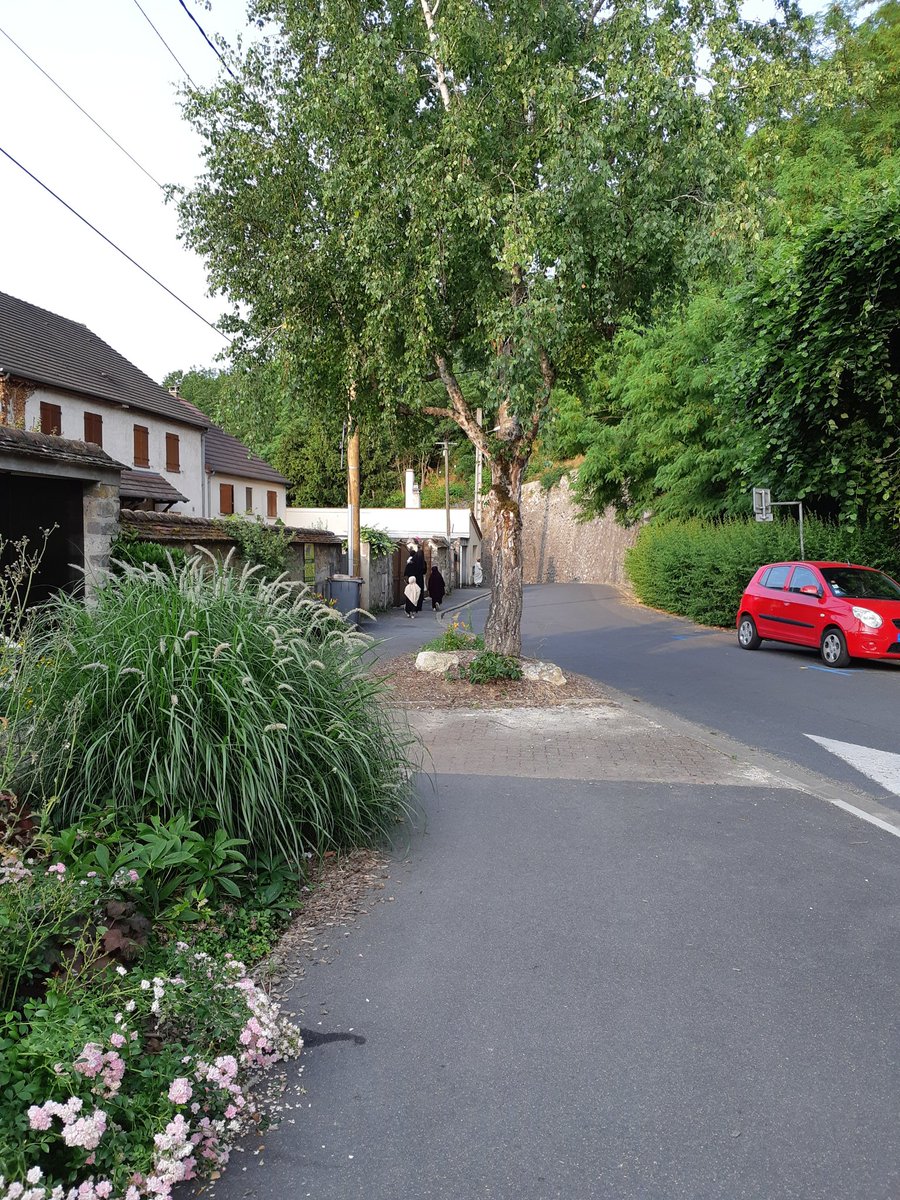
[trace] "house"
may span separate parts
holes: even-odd
[[[0,292],[0,537],[6,544],[26,538],[33,549],[47,539],[37,585],[40,592],[76,585],[85,573],[88,593],[107,565],[110,542],[117,530],[120,508],[174,512],[196,518],[251,511],[267,520],[279,519],[285,511],[287,480],[194,408],[163,388],[80,323]]]
[[[270,521],[284,520],[286,513],[286,495],[289,481],[261,458],[251,452],[243,443],[220,427],[204,418],[208,423],[204,444],[204,461],[206,476],[205,513],[210,516],[229,515],[236,513],[251,515]],[[180,403],[196,416],[203,417],[201,410],[179,396]],[[172,389],[170,393],[177,397],[177,390]]]

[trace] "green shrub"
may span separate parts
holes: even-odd
[[[235,542],[240,556],[245,564],[260,567],[265,580],[273,581],[285,573],[287,565],[287,549],[294,532],[281,524],[269,524],[261,516],[251,517],[240,514],[233,514],[220,520],[219,524]]]
[[[471,626],[457,617],[440,636],[426,643],[422,648],[429,651],[448,652],[462,650],[483,649],[484,645],[483,635],[472,635]]]
[[[113,543],[110,552],[111,566],[114,571],[121,572],[123,566],[157,566],[164,570],[183,567],[188,558],[184,549],[177,547],[166,547],[157,542],[141,540],[137,534],[127,530],[119,533]]]
[[[467,678],[472,683],[481,684],[504,680],[519,680],[523,677],[520,662],[514,657],[501,655],[491,651],[486,651],[476,656],[467,669]]]
[[[715,521],[699,519],[652,521],[640,531],[636,545],[626,555],[626,569],[638,598],[648,605],[689,618],[703,625],[732,626],[740,598],[754,571],[765,562],[797,559],[800,553],[797,521],[776,518],[772,523],[745,519]],[[895,576],[900,572],[900,551],[875,530],[845,528],[810,518],[804,525],[806,557],[811,560],[856,562],[880,568]]]
[[[369,843],[381,837],[403,815],[410,776],[405,744],[378,701],[385,684],[367,673],[363,659],[370,640],[350,630],[340,617],[290,583],[261,581],[259,571],[204,565],[199,555],[173,574],[154,568],[133,569],[107,582],[90,608],[63,595],[43,611],[23,649],[24,660],[10,687],[28,694],[30,731],[41,753],[24,755],[16,765],[16,789],[37,806],[48,796],[42,817],[49,827],[91,826],[109,811],[123,829],[184,816],[204,836],[221,827],[230,838],[246,838],[255,853],[268,852],[300,865],[304,850]]]

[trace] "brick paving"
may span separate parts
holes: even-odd
[[[616,703],[583,703],[548,709],[524,708],[469,710],[408,710],[409,724],[420,736],[427,752],[422,767],[438,773],[574,780],[718,784],[769,787],[788,786],[783,780],[758,766],[731,756],[680,731],[674,732],[647,717]]]

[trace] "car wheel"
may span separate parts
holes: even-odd
[[[758,632],[752,617],[748,614],[744,614],[741,619],[738,629],[738,641],[741,648],[748,650],[756,650],[761,644],[762,640]]]
[[[826,665],[833,668],[839,668],[849,666],[851,659],[847,647],[846,639],[840,629],[831,627],[823,633],[820,648],[821,658]]]

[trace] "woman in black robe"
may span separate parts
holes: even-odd
[[[444,578],[436,565],[433,565],[429,576],[427,590],[432,602],[432,610],[439,610],[446,591]]]
[[[410,545],[411,553],[407,561],[405,569],[405,577],[413,576],[420,589],[420,594],[416,611],[421,611],[425,592],[425,576],[427,568],[426,559],[420,545]]]

